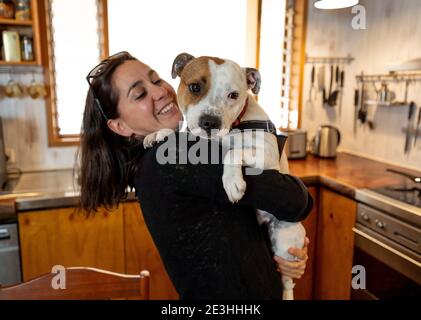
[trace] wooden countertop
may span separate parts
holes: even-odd
[[[305,159],[299,160],[289,160],[290,171],[292,175],[298,176],[308,185],[321,184],[321,185],[332,189],[348,197],[354,198],[356,189],[380,187],[397,184],[402,184],[409,179],[393,173],[387,172],[385,168],[392,168],[412,174],[421,176],[421,172],[410,170],[376,161],[345,153],[338,153],[337,157],[333,159],[324,159],[309,155]]]

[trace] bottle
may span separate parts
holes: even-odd
[[[31,18],[31,12],[30,7],[29,0],[17,0],[15,4],[15,19],[18,20],[30,20]]]
[[[25,61],[32,61],[34,60],[33,49],[32,40],[29,36],[23,35],[21,38],[21,48],[22,54],[21,52],[22,60]]]
[[[8,0],[0,0],[0,18],[11,19],[13,19],[14,13],[14,7],[12,1]]]

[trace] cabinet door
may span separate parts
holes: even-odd
[[[321,188],[319,200],[320,201],[318,225],[317,236],[317,247],[315,277],[315,299],[350,299],[350,294],[352,275],[352,265],[354,242],[354,235],[352,229],[355,225],[356,211],[356,202],[329,190]]]
[[[306,230],[306,234],[310,241],[308,248],[308,259],[305,272],[301,279],[293,280],[296,284],[294,290],[294,298],[297,300],[309,300],[313,299],[313,288],[314,274],[315,264],[316,242],[317,221],[318,215],[318,194],[317,187],[309,187],[308,189],[314,201],[314,205],[312,210],[310,214],[302,223]]]
[[[124,220],[126,260],[126,273],[135,274],[144,269],[149,270],[151,274],[150,295],[150,299],[163,300],[167,300],[178,299],[178,295],[168,275],[162,262],[161,258],[144,221],[140,206],[138,202],[128,202],[123,205],[124,209]]]
[[[66,267],[78,266],[102,268],[111,271],[124,273],[124,258],[123,221],[122,206],[113,211],[99,210],[95,215],[88,217],[82,212],[78,212],[75,208],[69,208],[35,211],[18,214],[23,277],[24,281],[46,273],[51,272],[53,265],[62,265]]]

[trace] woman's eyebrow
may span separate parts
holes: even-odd
[[[148,76],[150,77],[155,74],[156,75],[158,75],[156,71],[152,69],[150,71],[149,69]]]

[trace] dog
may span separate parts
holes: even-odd
[[[177,56],[173,62],[172,73],[173,78],[180,77],[180,83],[177,92],[179,106],[185,117],[188,129],[195,135],[210,139],[218,139],[229,149],[224,158],[223,185],[229,199],[233,203],[238,202],[244,195],[246,188],[246,184],[243,178],[242,167],[247,166],[262,170],[275,169],[283,173],[288,173],[288,164],[285,152],[280,156],[276,129],[266,113],[249,92],[257,95],[260,89],[261,79],[259,71],[253,68],[242,68],[236,63],[230,60],[205,56],[195,58],[191,54],[183,53]],[[295,260],[288,252],[289,247],[303,247],[305,238],[305,230],[301,223],[292,223],[278,220],[271,214],[261,210],[257,210],[257,219],[260,224],[267,224],[273,252],[276,255],[288,260]],[[293,290],[294,284],[291,278],[282,276],[283,288],[283,299],[288,300],[293,299]],[[164,129],[145,137],[144,143],[145,147],[150,147],[156,141],[163,140],[169,131]],[[266,130],[253,139],[243,131],[232,129],[235,128]],[[263,161],[257,160],[259,154],[263,156]]]

